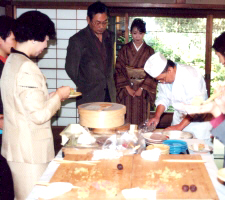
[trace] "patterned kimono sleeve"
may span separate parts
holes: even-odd
[[[143,82],[141,87],[149,93],[151,97],[151,103],[154,103],[156,98],[156,91],[158,82],[153,78],[148,75],[146,75],[146,77],[144,81]]]
[[[115,72],[116,70],[115,75],[115,81],[116,87],[117,89],[122,88],[126,86],[130,85],[130,82],[126,68],[126,48],[125,46],[119,51],[118,56],[116,61]]]

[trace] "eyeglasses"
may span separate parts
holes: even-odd
[[[167,71],[166,74],[164,78],[161,78],[157,80],[159,84],[160,83],[166,83],[167,75]]]
[[[91,22],[94,26],[98,26],[99,28],[100,25],[104,26],[104,27],[108,25],[108,21],[101,22],[99,21],[93,21]]]

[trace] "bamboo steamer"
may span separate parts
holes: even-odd
[[[115,103],[98,102],[94,102],[92,103],[88,103],[78,106],[78,112],[80,116],[80,125],[85,126],[91,128],[113,128],[118,127],[123,125],[125,120],[126,107],[124,105]]]

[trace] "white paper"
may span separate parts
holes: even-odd
[[[147,190],[141,189],[138,187],[136,188],[126,189],[122,190],[122,192],[123,196],[127,199],[145,198],[149,200],[156,200],[156,190]]]
[[[151,150],[148,150],[142,151],[141,156],[143,159],[153,161],[158,161],[159,159],[160,153],[161,155],[161,150],[159,148],[155,148]]]
[[[50,185],[45,188],[39,197],[40,198],[47,199],[51,199],[63,194],[70,191],[73,187],[74,186],[70,183],[64,182],[54,182],[56,183],[51,183]]]

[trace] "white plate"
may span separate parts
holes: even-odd
[[[212,151],[213,149],[210,145],[209,147],[208,145],[209,149],[197,150],[194,149],[193,144],[188,146],[189,150],[191,150],[195,152],[204,153],[206,153]]]
[[[171,130],[173,131],[163,131],[162,134],[167,136],[168,137],[170,138],[168,139],[189,139],[193,138],[193,134],[192,134],[188,132],[181,131],[175,130]]]
[[[225,168],[221,168],[223,169],[218,170],[217,177],[221,180],[225,182]]]
[[[155,140],[150,138],[150,136],[154,133],[152,132],[146,132],[148,133],[143,133],[142,135],[147,141],[147,142],[151,143],[152,142],[162,142],[162,140]]]
[[[82,93],[80,92],[75,92],[75,94],[69,95],[69,98],[75,98],[82,95]]]

